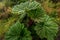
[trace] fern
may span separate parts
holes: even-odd
[[[32,40],[31,35],[30,37],[30,33],[24,26],[24,25],[18,22],[12,26],[11,27],[8,32],[7,32],[5,36],[5,40]]]

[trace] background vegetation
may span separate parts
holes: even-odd
[[[16,9],[15,10],[13,10],[13,12],[12,12],[12,9],[14,9],[14,8],[16,5],[20,5],[21,3],[24,3],[28,1],[33,2],[31,0],[0,0],[0,40],[5,40],[5,35],[9,29],[11,28],[12,25],[14,25],[15,23],[17,24],[16,22],[17,22],[17,20],[19,20],[22,21],[22,23],[24,23],[25,26],[27,26],[28,29],[31,31],[32,34],[30,35],[30,33],[28,33],[28,36],[30,39],[20,39],[20,40],[30,40],[31,39],[31,40],[45,40],[46,38],[43,38],[41,39],[41,36],[46,37],[44,35],[43,36],[41,31],[41,35],[40,34],[38,34],[39,31],[37,30],[40,27],[36,25],[40,25],[40,23],[36,24],[35,30],[32,29],[34,28],[35,22],[39,22],[39,19],[37,20],[36,17],[38,18],[38,16],[40,16],[39,14],[36,14],[36,15],[39,15],[35,17],[35,15],[33,14],[31,15],[31,13],[34,13],[34,12],[32,12],[33,11],[33,7],[30,8],[28,8],[28,10],[26,10],[27,11],[27,13],[30,13],[30,14],[28,14],[29,17],[26,17],[26,19],[23,20],[22,19],[19,19],[20,17],[19,14],[15,14]],[[43,8],[44,10],[41,11],[41,12],[45,13],[44,15],[46,14],[51,17],[50,18],[53,18],[53,21],[55,21],[58,24],[58,26],[60,26],[60,0],[35,0],[37,3],[35,3],[36,5],[41,4],[41,7],[40,7],[41,9]],[[59,38],[60,38],[60,27],[58,27],[59,29],[58,29],[59,30],[57,34],[56,40],[60,40]],[[25,6],[23,5],[20,6],[22,10],[23,8],[21,6],[24,6],[24,9],[27,5],[25,5]],[[46,18],[45,18],[45,16],[43,17],[42,18],[46,19],[46,18],[49,18],[49,17],[46,16]],[[34,34],[35,33],[35,30],[38,32],[36,34]],[[32,22],[33,23],[33,25],[30,24],[29,23]],[[35,6],[34,3],[31,4],[32,5],[33,4],[35,8]],[[47,40],[52,40],[52,39],[47,39]],[[37,13],[40,12],[40,11],[37,11]],[[43,22],[47,23],[44,20]],[[20,10],[17,11],[18,13]],[[48,24],[50,21],[48,21]],[[52,23],[55,26],[54,23]],[[31,38],[31,35],[32,35],[32,38]],[[6,40],[9,40],[9,39],[6,39]],[[20,23],[18,23],[19,25]],[[34,39],[35,37],[36,39]],[[45,12],[42,12],[45,11]],[[32,18],[32,21],[31,21]],[[43,31],[43,30],[40,30]],[[29,32],[29,31],[26,31]],[[39,3],[37,4],[37,3]],[[28,10],[30,10],[28,11]],[[30,18],[31,17],[31,19]],[[41,24],[43,24],[41,23]],[[25,28],[24,29],[25,30]],[[12,33],[12,34],[14,34]],[[50,35],[48,34],[50,36]],[[12,40],[10,39],[10,40]],[[34,1],[34,0],[33,0]],[[17,8],[17,7],[16,7]],[[41,7],[42,7],[42,8]],[[24,10],[25,10],[25,9]],[[39,9],[40,10],[40,9]],[[46,13],[45,13],[46,12]],[[23,18],[23,17],[22,17]],[[35,19],[35,20],[34,20]],[[34,21],[33,20],[34,20]],[[29,22],[30,21],[30,22]],[[29,24],[29,25],[28,24]],[[20,25],[21,26],[21,25]],[[33,27],[32,26],[33,26]],[[37,28],[38,27],[38,28]],[[13,29],[13,28],[12,28]],[[37,29],[36,28],[37,28]],[[32,30],[33,30],[33,31]],[[56,31],[57,31],[57,30]],[[54,32],[54,31],[53,32]],[[44,33],[44,32],[43,32]],[[38,35],[37,35],[38,34]],[[38,36],[39,35],[39,36]],[[32,39],[33,38],[33,39]],[[19,39],[18,40],[19,40]]]

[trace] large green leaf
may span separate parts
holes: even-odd
[[[19,5],[14,6],[13,10],[12,8],[12,13],[17,13],[15,14],[19,13],[19,15],[22,11],[22,13],[30,10],[33,10],[39,7],[39,3],[35,1],[31,2],[27,1],[28,2],[22,3]],[[41,6],[41,5],[40,4],[40,6]]]
[[[54,40],[54,36],[55,37],[58,30],[58,26],[53,20],[53,19],[46,15],[43,16],[45,17],[42,17],[39,23],[36,23],[36,25],[34,29],[35,29],[37,34],[38,34],[40,38],[47,38],[47,40]]]
[[[27,28],[24,27],[24,25],[18,22],[12,26],[11,27],[8,32],[7,32],[5,36],[5,40],[32,40],[31,35],[30,37],[30,33],[27,29]]]
[[[22,3],[19,5],[14,6],[13,10],[12,8],[12,13],[16,14],[20,14],[21,15],[25,13],[30,17],[34,19],[38,18],[39,19],[43,14],[44,16],[45,12],[41,5],[40,3],[39,5],[39,3],[35,1],[31,2],[27,1],[28,2]]]

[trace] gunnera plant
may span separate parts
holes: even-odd
[[[19,5],[16,5],[13,7],[12,12],[13,14],[19,15],[17,17],[19,17],[19,19],[17,20],[18,22],[12,26],[11,27],[8,32],[6,33],[5,40],[33,40],[31,39],[32,35],[30,34],[30,32],[32,33],[31,31],[29,32],[29,30],[27,30],[28,28],[27,27],[31,28],[30,27],[34,29],[36,33],[41,39],[46,38],[47,40],[54,40],[54,38],[55,37],[57,32],[58,32],[58,26],[57,23],[56,23],[53,21],[53,18],[49,16],[46,14],[45,10],[43,8],[40,3],[37,2],[36,1],[26,1],[26,2],[22,3],[19,4]],[[31,27],[33,25],[33,22],[34,22],[35,25],[34,25],[34,27]],[[29,26],[26,26],[28,24]],[[33,22],[31,20],[33,20]],[[24,23],[23,21],[25,21]],[[31,23],[32,25],[30,25]],[[28,19],[26,20],[26,19]],[[30,19],[32,19],[30,20]],[[30,19],[29,19],[30,18]],[[33,30],[32,30],[33,31]]]

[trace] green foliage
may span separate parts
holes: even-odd
[[[25,26],[19,22],[15,22],[17,23],[12,26],[11,27],[7,33],[6,32],[5,40],[32,40],[31,35],[30,37],[30,32],[26,29],[28,28],[23,27]]]
[[[58,26],[53,20],[53,19],[46,15],[44,16],[46,17],[42,17],[40,22],[38,24],[37,22],[35,27],[36,28],[34,28],[36,32],[39,36],[39,37],[43,39],[43,38],[47,38],[47,40],[54,40],[55,37],[58,30]]]
[[[50,15],[51,17],[56,18],[58,17],[58,15],[56,11],[52,11]]]
[[[25,14],[26,11],[33,10],[38,8],[40,8],[38,7],[42,5],[39,5],[39,3],[35,1],[33,2],[31,2],[27,1],[29,2],[22,3],[19,5],[14,6],[13,10],[12,8],[12,13],[16,14],[15,13],[17,14],[18,12],[19,14],[24,12]]]
[[[7,19],[1,20],[0,21],[0,37],[6,32],[7,32],[11,25],[13,25],[17,19],[17,18],[12,17]]]
[[[39,19],[44,16],[42,15],[45,15],[45,12],[41,6],[40,8],[39,8],[32,10],[31,10],[27,12],[29,17],[31,17],[33,19]]]
[[[23,15],[21,14],[26,14],[33,19],[37,19],[38,17],[38,19],[45,14],[45,12],[43,8],[42,8],[40,3],[39,5],[39,3],[35,1],[31,2],[27,1],[29,2],[22,3],[19,5],[14,6],[13,10],[12,8],[12,13],[14,14]],[[20,15],[20,17],[21,17],[21,16]]]
[[[33,40],[31,39],[30,32],[24,26],[26,26],[26,25],[24,25],[24,24],[27,24],[28,25],[28,24],[33,24],[33,23],[29,20],[29,18],[34,21],[34,24],[36,24],[35,27],[32,27],[32,29],[34,29],[36,31],[37,34],[42,40],[43,38],[47,38],[47,40],[54,40],[54,37],[55,37],[58,30],[58,25],[54,22],[52,17],[50,18],[51,17],[46,14],[45,10],[42,8],[41,4],[38,3],[38,2],[35,1],[27,1],[27,2],[21,3],[19,5],[16,5],[13,7],[12,12],[13,14],[17,14],[19,16],[19,19],[17,21],[21,21],[16,23],[16,24],[13,25],[13,26],[12,25],[8,32],[6,33],[5,40]],[[24,24],[20,23],[22,21],[22,19],[24,19],[23,21],[25,21],[25,22],[23,22]],[[27,16],[26,18],[24,17]],[[26,19],[28,19],[26,20]],[[25,19],[24,19],[25,18]],[[28,20],[28,21],[27,20]],[[31,25],[30,25],[31,26]]]
[[[18,4],[22,3],[20,2],[25,2],[29,0],[4,0],[7,7],[8,6],[12,6]]]

